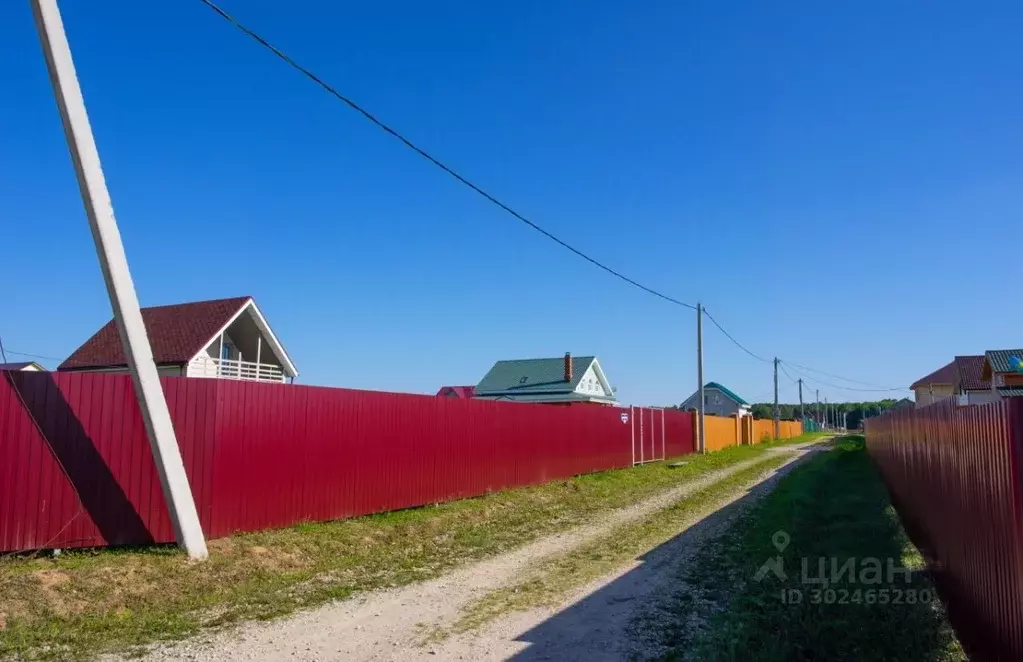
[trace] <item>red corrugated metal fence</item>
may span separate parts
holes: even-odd
[[[938,587],[948,606],[950,619],[974,659],[1023,660],[1023,481],[1020,473],[1023,456],[1023,399],[1017,398],[989,405],[960,407],[951,399],[924,408],[900,410],[866,421],[867,449],[880,471],[908,533],[927,558]]]
[[[322,521],[455,499],[633,464],[631,427],[620,416],[630,410],[606,407],[555,407],[316,387],[164,377],[162,381],[204,531],[210,537],[290,525],[302,521]],[[173,541],[173,534],[131,383],[125,374],[0,372],[0,551]],[[692,451],[692,415],[668,410],[664,414],[664,446],[668,457]],[[656,412],[658,436],[661,431],[661,411]]]

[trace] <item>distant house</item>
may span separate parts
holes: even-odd
[[[915,402],[917,407],[926,406],[938,401],[951,397],[955,394],[956,384],[958,380],[958,368],[954,360],[914,382],[910,387],[915,393]]]
[[[705,408],[703,410],[705,414],[724,416],[730,416],[734,414],[748,415],[750,411],[750,404],[728,388],[716,382],[708,382],[704,387]],[[680,408],[684,410],[699,408],[699,390],[682,403]]]
[[[447,397],[464,399],[468,399],[473,397],[475,393],[475,386],[444,386],[435,394],[439,397]]]
[[[40,364],[32,361],[27,362],[0,363],[0,371],[46,371]]]
[[[913,401],[908,398],[904,397],[895,403],[885,411],[896,411],[898,410],[914,408],[916,405]]]
[[[585,403],[612,405],[617,403],[614,390],[610,385],[596,357],[592,356],[574,357],[570,353],[561,358],[550,358],[498,361],[475,387],[475,399],[560,404]]]
[[[982,404],[996,401],[1000,399],[997,393],[992,391],[990,379],[983,378],[983,367],[986,356],[980,355],[969,355],[965,356],[956,356],[954,360],[957,369],[956,380],[956,390],[959,404],[964,405]]]
[[[279,382],[297,377],[297,370],[251,297],[232,298],[143,308],[141,312],[159,375]],[[127,372],[127,364],[118,332],[112,319],[76,350],[58,367],[58,371],[103,372]]]
[[[990,380],[992,392],[999,398],[1016,397],[1023,396],[1023,365],[1019,362],[1023,361],[1023,349],[1011,349],[1007,350],[990,350],[985,353],[981,376],[986,380]]]

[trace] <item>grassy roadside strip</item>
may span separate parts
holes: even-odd
[[[922,558],[905,535],[885,489],[866,455],[861,436],[840,439],[833,450],[820,453],[782,478],[775,490],[733,524],[727,533],[702,548],[680,573],[680,585],[687,589],[643,620],[640,631],[660,644],[664,660],[721,660],[754,659],[766,661],[813,660],[966,660],[923,566]],[[764,563],[779,556],[786,578],[769,571],[760,582],[754,578]],[[805,582],[803,577],[821,579],[821,561],[831,585]],[[889,574],[888,563],[910,571],[907,584],[902,574]],[[854,578],[836,571],[851,560]],[[883,572],[872,572],[873,559],[877,560]]]
[[[735,473],[698,491],[671,505],[635,522],[624,524],[581,546],[543,561],[531,570],[521,582],[491,592],[465,609],[462,617],[447,631],[435,632],[429,639],[439,639],[451,633],[472,630],[506,613],[542,606],[552,606],[561,602],[568,593],[631,562],[638,556],[672,539],[700,518],[713,511],[793,457],[793,453],[777,453],[763,461]]]
[[[577,477],[573,479],[427,507],[327,523],[312,523],[281,530],[234,536],[210,542],[211,559],[201,564],[191,564],[172,546],[67,552],[56,558],[0,558],[0,657],[18,656],[24,659],[83,659],[102,652],[124,650],[155,641],[182,638],[206,629],[252,619],[268,619],[370,589],[397,586],[435,577],[457,566],[511,549],[548,534],[583,523],[600,514],[632,504],[716,470],[761,456],[768,444],[732,448],[703,456],[684,456],[687,464],[673,469],[659,463]]]

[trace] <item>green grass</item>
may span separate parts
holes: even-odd
[[[766,445],[737,447],[703,456],[685,456],[686,465],[670,469],[663,463],[588,475],[540,486],[508,491],[450,503],[328,523],[309,523],[281,530],[235,536],[210,542],[210,560],[194,565],[173,547],[159,547],[66,552],[57,558],[0,558],[0,657],[17,656],[28,659],[82,659],[101,652],[126,649],[156,641],[186,637],[204,629],[251,619],[268,619],[370,589],[397,586],[437,576],[453,567],[511,549],[549,533],[586,522],[600,513],[631,504],[706,473],[761,456]]]
[[[506,613],[541,606],[553,606],[562,601],[568,592],[631,562],[637,557],[677,536],[695,521],[713,511],[791,458],[793,453],[777,453],[761,462],[740,470],[689,495],[679,501],[634,522],[623,524],[578,547],[544,560],[524,576],[520,582],[492,591],[466,608],[462,616],[450,630],[461,633],[476,628]]]
[[[939,602],[922,603],[925,595],[936,600],[933,586],[923,567],[923,560],[906,537],[884,487],[868,459],[861,437],[848,437],[798,467],[781,480],[775,490],[741,518],[715,544],[704,547],[680,574],[689,589],[671,602],[664,612],[651,616],[645,627],[664,647],[666,660],[760,660],[768,662],[828,660],[966,660]],[[824,559],[831,580],[837,579],[831,568],[832,558],[839,570],[852,558],[856,569],[855,584],[844,574],[828,587],[803,581],[803,576],[819,580],[819,560]],[[865,584],[860,580],[874,578],[873,573],[861,574],[873,559],[912,571],[908,585],[898,573],[888,582],[887,570],[882,570],[881,583]],[[754,577],[764,562],[781,556],[786,577],[783,581],[771,572],[760,582]],[[790,537],[780,552],[773,537],[781,530]],[[785,601],[781,598],[782,590],[797,591],[801,602]],[[804,558],[809,571],[801,571]]]

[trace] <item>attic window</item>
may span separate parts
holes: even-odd
[[[527,376],[523,376],[519,381],[519,384],[523,384],[527,382],[528,378]]]

